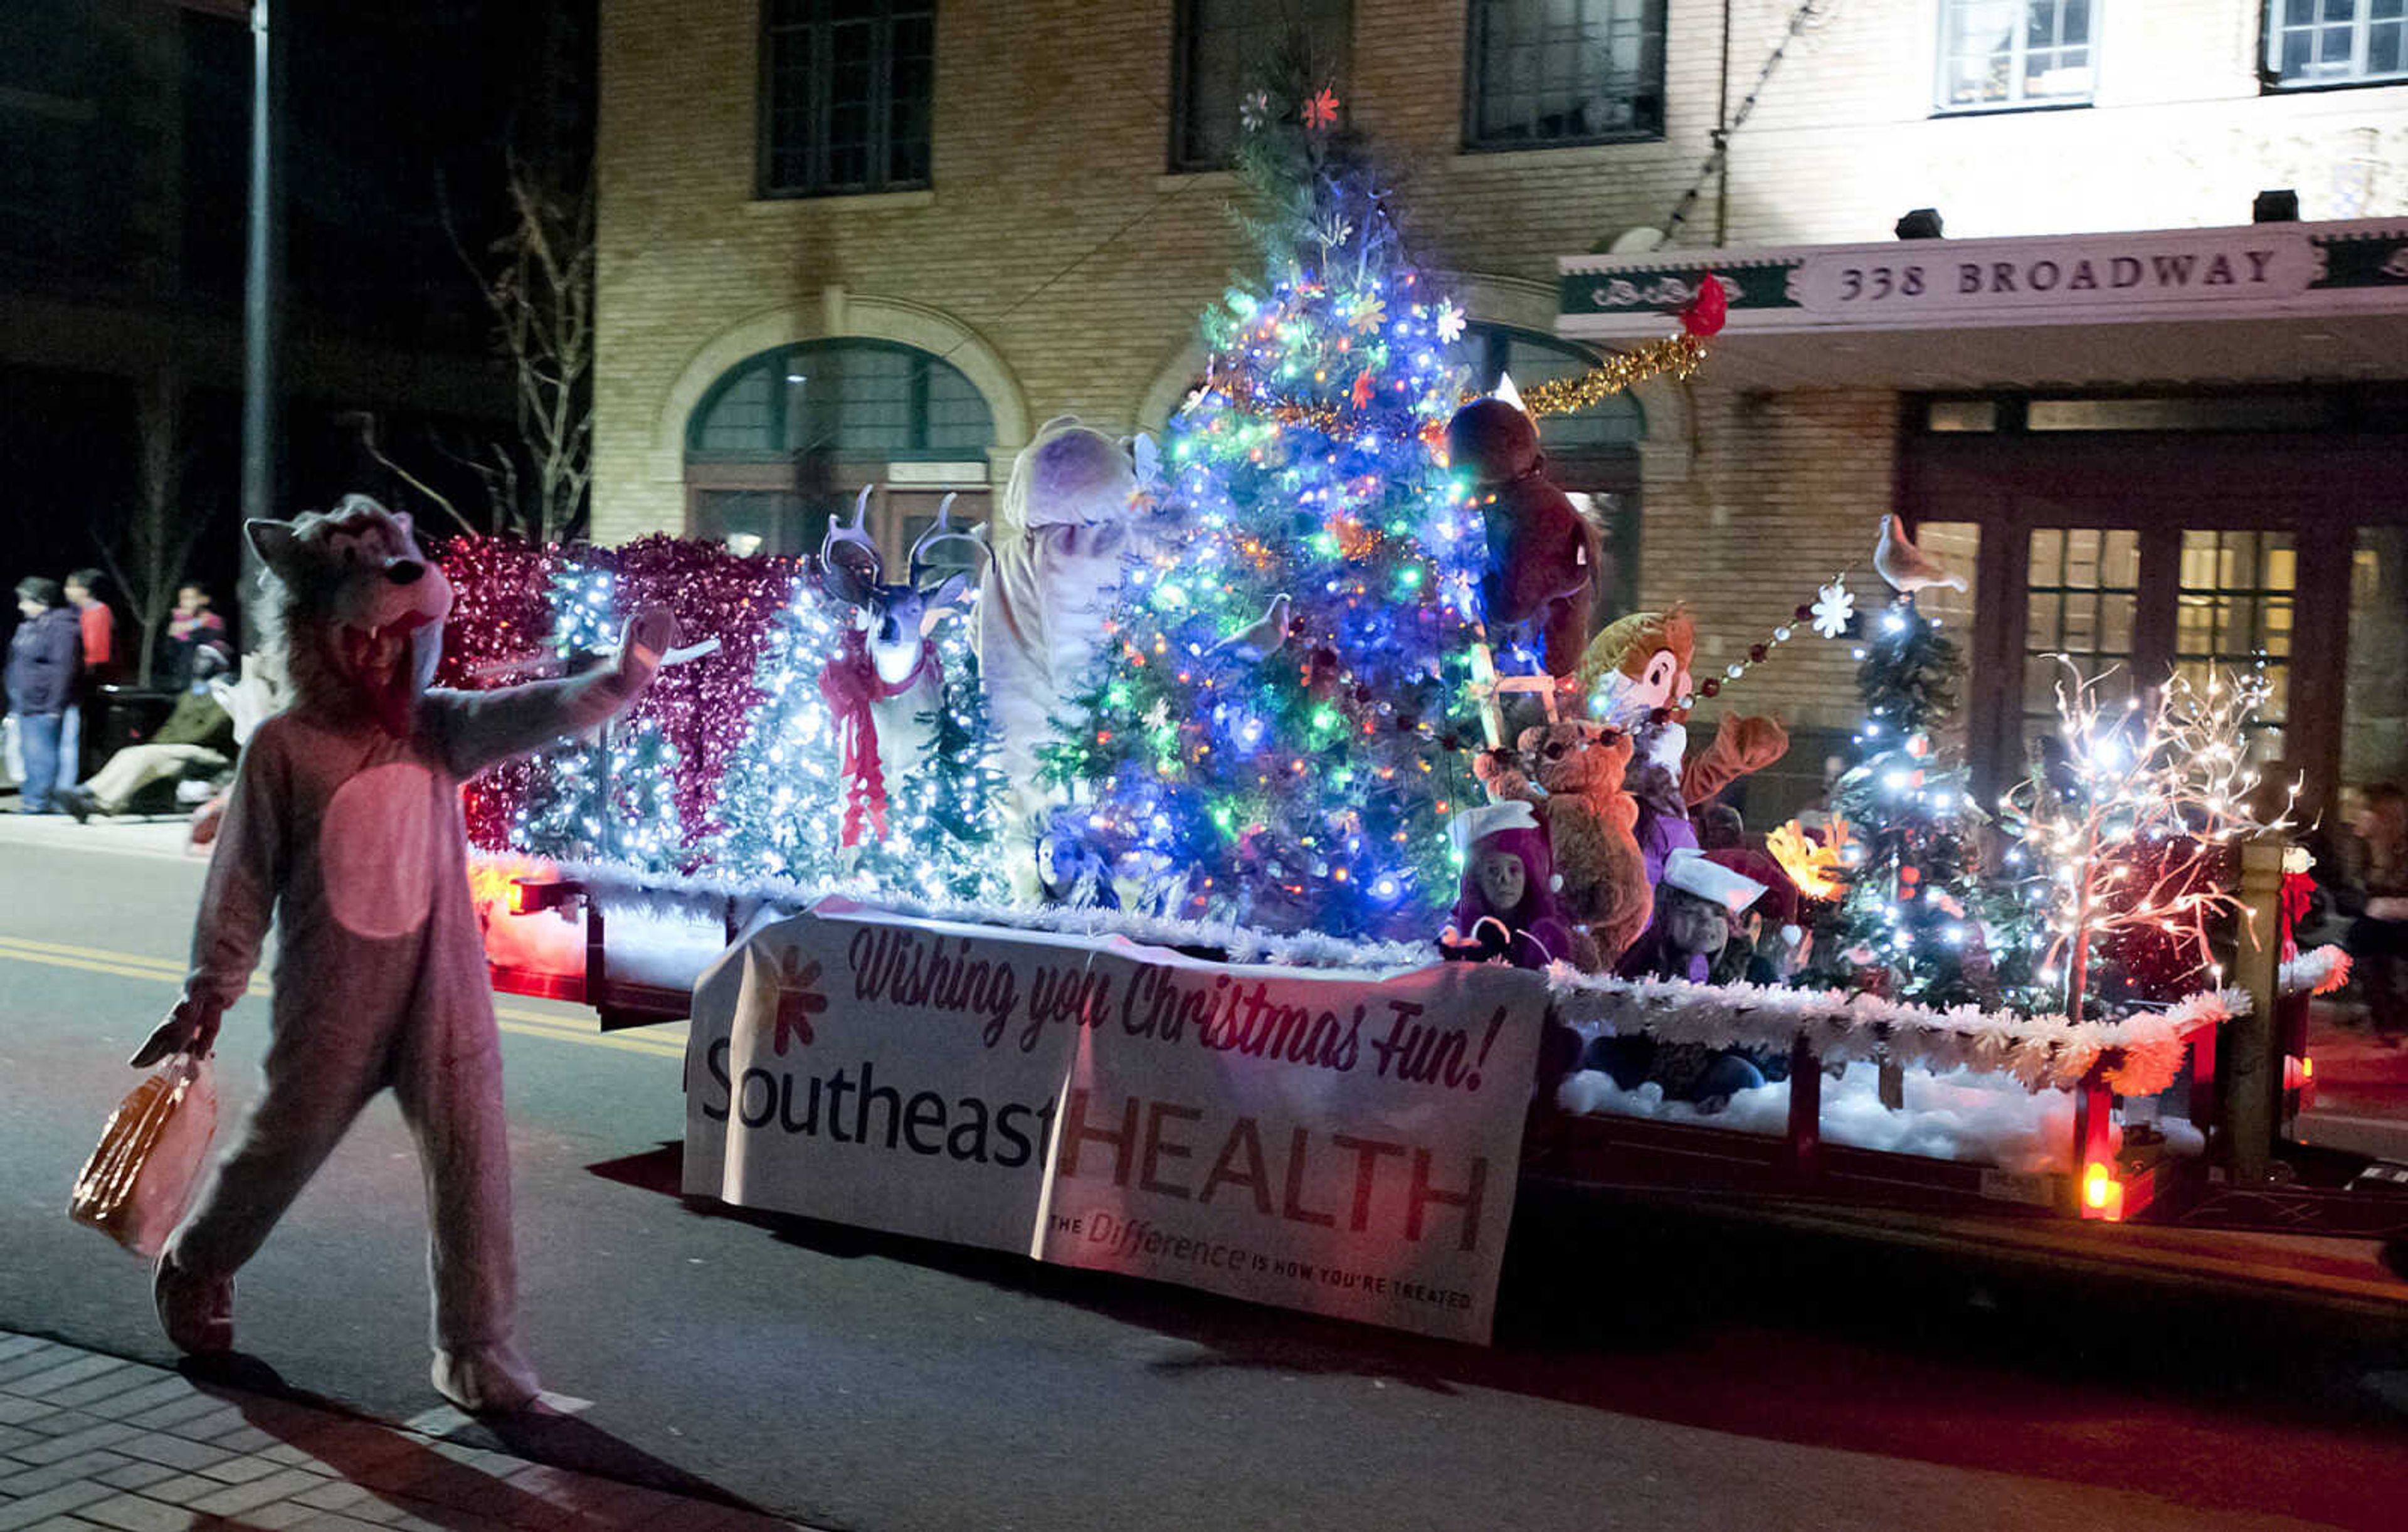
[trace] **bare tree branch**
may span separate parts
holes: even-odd
[[[451,498],[414,474],[382,449],[377,437],[377,418],[373,413],[364,411],[357,417],[363,446],[373,460],[443,511],[465,532],[477,535],[488,530],[461,510]]]

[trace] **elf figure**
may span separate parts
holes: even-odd
[[[1547,835],[1529,803],[1517,799],[1466,809],[1450,820],[1449,834],[1465,858],[1458,899],[1439,939],[1446,958],[1452,961],[1505,961],[1517,967],[1539,969],[1571,957],[1574,938],[1556,903],[1557,885]]]

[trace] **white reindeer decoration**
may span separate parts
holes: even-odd
[[[906,582],[883,583],[882,558],[865,527],[873,485],[863,488],[851,523],[832,519],[820,551],[819,580],[824,592],[856,609],[842,651],[823,669],[820,685],[838,725],[848,784],[841,844],[853,847],[867,825],[873,839],[885,838],[886,785],[914,771],[935,739],[937,710],[943,706],[944,679],[932,636],[940,623],[968,609],[977,589],[972,572],[957,571],[930,585],[929,551],[943,541],[968,541],[985,551],[978,532],[953,527],[948,515],[956,496],[949,493],[940,503],[935,523],[912,544]]]

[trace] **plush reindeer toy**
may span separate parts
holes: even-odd
[[[820,554],[819,580],[825,594],[855,609],[855,622],[845,631],[838,653],[823,667],[819,685],[838,729],[847,788],[839,842],[846,848],[886,838],[889,786],[915,769],[935,740],[935,716],[943,705],[945,680],[933,635],[939,623],[967,609],[974,586],[972,574],[959,571],[939,578],[928,554],[947,541],[984,548],[976,534],[951,524],[952,494],[943,498],[934,524],[913,543],[905,582],[884,583],[882,558],[865,527],[872,487],[863,488],[852,523],[831,521]]]

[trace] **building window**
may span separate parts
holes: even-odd
[[[963,374],[936,356],[896,343],[850,339],[810,342],[763,352],[734,367],[714,384],[689,419],[689,457],[752,461],[828,452],[889,460],[933,460],[982,457],[993,437],[992,418],[982,395]]]
[[[2268,69],[2275,85],[2289,87],[2408,79],[2408,0],[2271,0],[2267,29]]]
[[[1493,392],[1502,377],[1512,377],[1517,388],[1584,375],[1604,360],[1598,352],[1541,333],[1488,323],[1469,324],[1462,343],[1474,364],[1478,388]],[[1634,452],[1645,435],[1644,414],[1638,401],[1627,391],[1610,394],[1594,405],[1574,412],[1548,416],[1539,424],[1544,447],[1552,458],[1570,452]]]
[[[2264,760],[2280,758],[2282,731],[2289,711],[2289,673],[2298,560],[2292,534],[2281,530],[2183,530],[2180,548],[2173,658],[2177,670],[2194,686],[2205,689],[2213,675],[2262,666],[2272,689],[2252,727]]]
[[[1599,528],[1603,565],[1594,619],[1599,623],[1638,608],[1641,523],[1639,445],[1646,436],[1645,417],[1639,402],[1626,390],[1581,410],[1547,416],[1538,423],[1549,479],[1569,494],[1586,497],[1588,513]],[[1473,382],[1484,392],[1496,390],[1501,378],[1511,376],[1517,388],[1586,373],[1602,360],[1598,352],[1541,333],[1488,323],[1469,324],[1461,344],[1474,369]]]
[[[1239,134],[1241,98],[1291,43],[1302,42],[1315,75],[1341,70],[1347,55],[1351,23],[1351,0],[1179,0],[1174,43],[1172,136],[1169,163],[1175,173],[1226,169],[1233,162]]]
[[[2094,93],[2096,0],[1942,0],[1940,75],[1935,104],[1942,112],[2087,103]]]
[[[2140,534],[2128,528],[2037,527],[2029,532],[2023,651],[2025,736],[2034,739],[2051,733],[2057,725],[2057,696],[2067,674],[2057,656],[2068,656],[2083,677],[2102,677],[2102,695],[2119,702],[2129,690],[2135,658],[2135,631],[2142,582]]]
[[[862,193],[924,188],[930,180],[930,122],[934,79],[934,0],[764,0],[758,188],[766,197]]]
[[[1660,137],[1664,128],[1665,0],[1472,0],[1468,12],[1465,145],[1472,150],[1512,150]]]
[[[816,551],[830,515],[849,513],[859,489],[874,483],[872,534],[895,569],[946,490],[963,492],[953,518],[967,526],[984,517],[988,455],[994,440],[993,418],[983,397],[967,377],[936,355],[882,340],[833,339],[777,348],[740,362],[713,383],[688,418],[686,453],[689,534],[739,550],[791,554]]]

